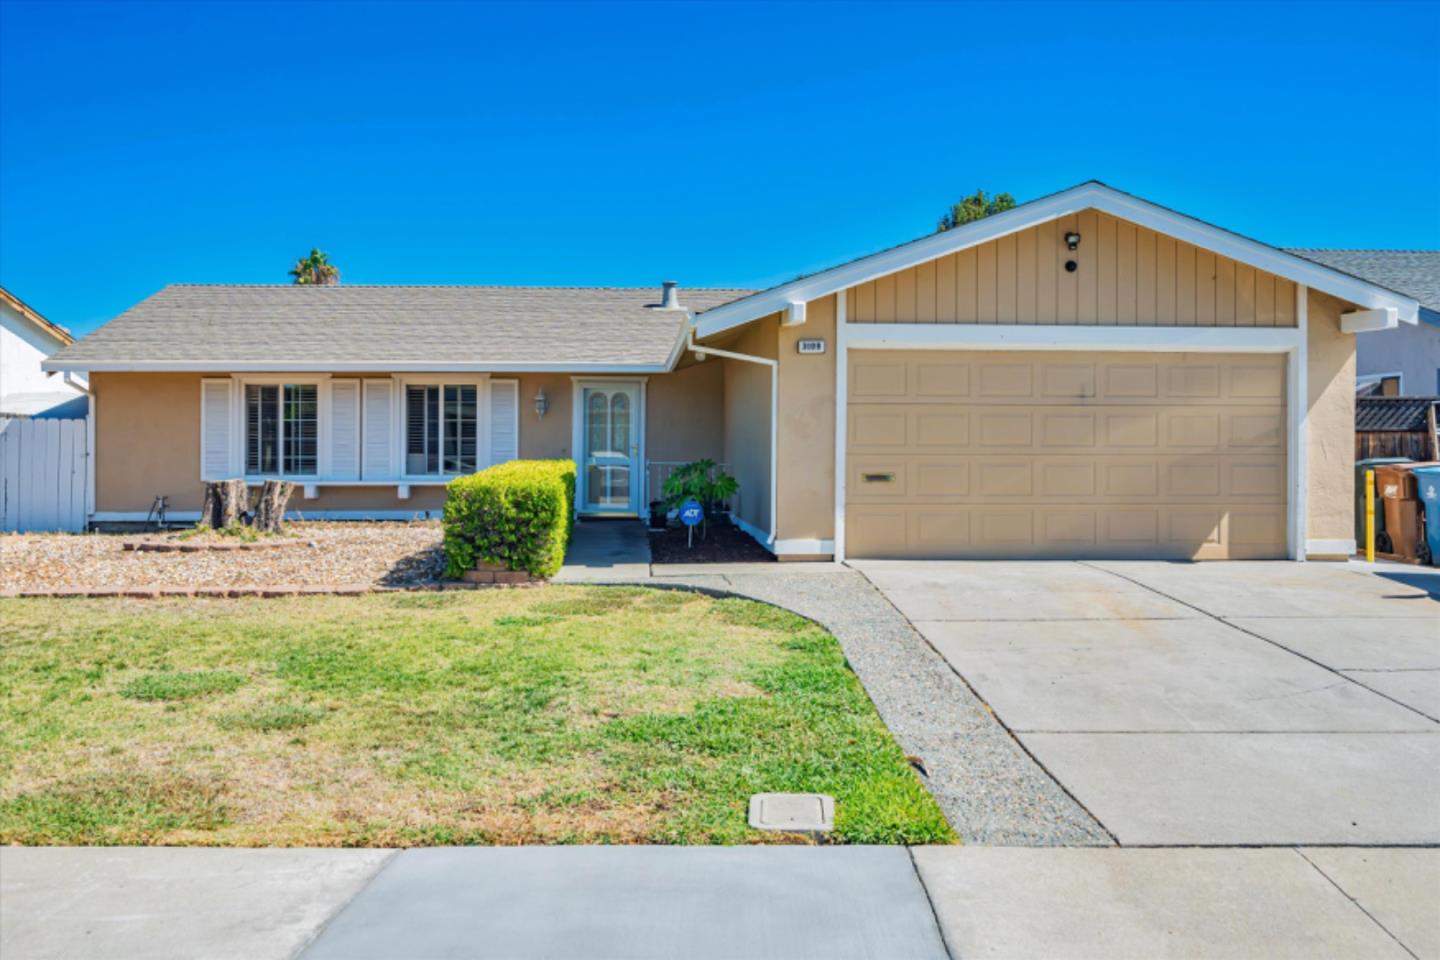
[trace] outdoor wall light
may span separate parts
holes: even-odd
[[[1081,240],[1081,234],[1077,232],[1071,231],[1065,234],[1064,238],[1068,249],[1072,251],[1077,249]]]
[[[547,411],[549,406],[549,402],[547,397],[542,388],[537,393],[534,399],[534,408],[537,414],[537,419],[542,419]]]

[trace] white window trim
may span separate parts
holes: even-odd
[[[467,473],[410,474],[407,470],[407,387],[412,386],[474,386],[476,390],[476,442],[476,470],[482,470],[491,465],[491,444],[489,416],[489,375],[406,374],[392,377],[397,395],[392,414],[392,461],[397,467],[395,483],[409,485],[444,484]],[[443,415],[441,421],[441,439],[443,452]]]
[[[638,387],[638,409],[636,413],[636,427],[639,436],[638,483],[632,482],[632,496],[636,513],[643,519],[648,518],[649,501],[647,461],[648,377],[610,377],[572,376],[572,461],[576,466],[575,512],[594,515],[593,511],[585,511],[585,484],[583,475],[584,427],[583,393],[586,386],[611,386],[627,384]]]
[[[232,377],[231,406],[231,463],[234,471],[248,483],[262,483],[266,480],[286,480],[300,484],[313,484],[327,477],[329,472],[330,394],[330,376],[326,374],[279,374]],[[316,472],[311,474],[288,474],[281,472],[270,474],[252,474],[247,471],[246,388],[251,385],[316,385],[317,403]],[[283,466],[284,423],[282,414],[280,427],[281,461]]]

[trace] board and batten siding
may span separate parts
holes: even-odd
[[[1295,327],[1295,283],[1096,210],[1085,210],[855,286],[848,291],[848,320],[853,323],[974,323]],[[1082,235],[1078,250],[1068,250],[1063,237],[1072,230]],[[1073,258],[1077,271],[1068,273],[1063,265]]]

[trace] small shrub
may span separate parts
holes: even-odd
[[[456,578],[479,561],[501,565],[539,577],[549,577],[559,570],[564,558],[573,520],[575,464],[568,460],[540,461],[516,460],[449,482],[443,518],[444,538],[448,577]]]
[[[163,671],[144,675],[127,683],[120,692],[124,697],[145,701],[177,701],[214,693],[227,693],[239,688],[245,681],[245,677],[236,673],[225,671]]]

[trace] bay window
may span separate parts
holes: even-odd
[[[405,474],[411,476],[469,474],[478,469],[478,391],[475,385],[448,385],[407,385],[405,391]]]
[[[245,475],[250,476],[315,476],[318,471],[318,391],[316,383],[304,384],[246,384],[245,389]]]

